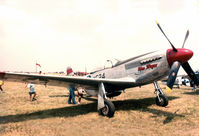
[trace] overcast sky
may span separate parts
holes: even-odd
[[[70,66],[75,70],[85,71],[85,66],[88,71],[100,65],[104,65],[105,61],[112,58],[124,59],[155,50],[160,50],[165,49],[170,48],[170,45],[160,31],[155,22],[157,20],[175,47],[181,47],[187,30],[190,29],[190,35],[184,47],[194,51],[194,55],[190,61],[190,64],[194,70],[199,69],[199,8],[199,0],[57,0],[0,0],[0,71],[35,71],[35,65],[36,61],[43,66],[41,70],[45,72],[50,71],[65,71],[66,67]]]

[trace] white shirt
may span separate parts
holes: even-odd
[[[35,92],[34,85],[35,84],[30,83],[26,86],[30,89],[30,92]]]

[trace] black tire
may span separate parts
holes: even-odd
[[[194,85],[194,83],[191,79],[190,81],[190,86],[193,87]]]
[[[168,105],[168,99],[165,95],[161,94],[159,94],[160,102],[157,96],[156,99],[156,105],[164,107]]]
[[[109,102],[106,98],[104,101],[105,107],[99,110],[100,115],[109,117],[109,118],[113,117],[115,112],[115,108],[114,104],[110,101]]]

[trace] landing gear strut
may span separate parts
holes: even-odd
[[[166,95],[165,97],[165,95],[162,91],[157,82],[157,81],[154,82],[155,92],[157,96],[156,99],[156,105],[160,106],[165,107],[168,105],[168,99]]]
[[[98,108],[99,114],[104,115],[102,116],[106,116],[110,118],[114,116],[115,111],[115,107],[113,103],[111,101],[107,100],[107,98],[105,92],[104,84],[102,83],[99,84],[98,100]]]

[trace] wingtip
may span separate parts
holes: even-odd
[[[168,93],[172,92],[171,87],[170,89],[167,85],[166,88],[167,92],[170,92]]]

